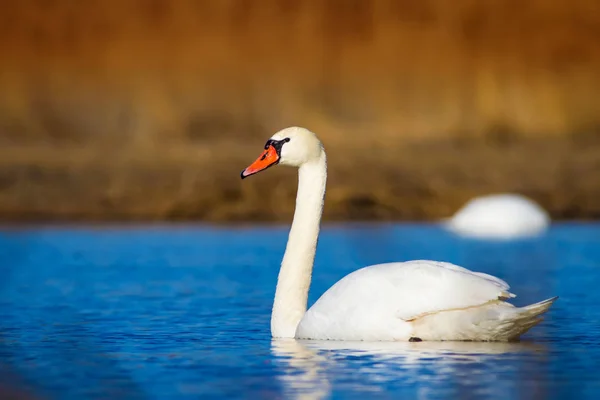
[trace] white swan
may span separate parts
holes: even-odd
[[[550,217],[544,209],[530,199],[518,194],[493,194],[472,199],[463,206],[446,224],[448,229],[458,234],[473,237],[507,239],[532,236],[540,234],[547,229],[550,223]]]
[[[515,295],[510,293],[508,283],[487,274],[473,272],[453,264],[433,261],[414,261],[374,265],[360,269],[346,276],[333,286],[307,311],[307,300],[321,220],[326,184],[326,156],[322,144],[312,132],[304,128],[290,127],[277,132],[267,142],[260,157],[240,174],[243,179],[277,164],[299,167],[299,179],[295,213],[279,274],[271,319],[271,335],[276,338],[382,341],[461,340],[484,341],[507,341],[515,339],[541,321],[540,315],[547,311],[556,298],[520,308],[515,307],[505,301]]]

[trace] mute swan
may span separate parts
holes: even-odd
[[[513,294],[508,291],[509,285],[501,279],[482,273],[473,272],[450,263],[422,260],[372,265],[353,272],[343,278],[322,295],[307,312],[307,300],[320,226],[326,185],[327,167],[325,151],[315,134],[305,128],[291,127],[277,132],[267,141],[259,158],[241,172],[242,179],[278,164],[299,167],[299,178],[295,212],[284,256],[280,268],[271,318],[271,333],[274,338],[381,341],[440,341],[444,340],[497,341],[514,340],[541,321],[540,315],[547,311],[556,298],[552,298],[529,306],[518,308],[506,302]]]
[[[446,226],[453,232],[467,236],[487,238],[502,238],[506,239],[533,236],[541,233],[549,226],[550,218],[546,211],[533,201],[523,196],[515,194],[493,194],[472,199],[467,203],[448,221]]]

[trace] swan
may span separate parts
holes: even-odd
[[[550,223],[550,217],[544,209],[533,201],[519,194],[503,193],[499,194],[492,194],[475,198],[466,203],[446,224],[447,228],[455,233],[465,236],[487,238],[493,238],[506,239],[535,236],[545,231]]]
[[[395,341],[513,341],[541,321],[541,315],[549,309],[557,297],[524,307],[516,307],[506,301],[516,296],[509,292],[509,285],[499,278],[445,262],[421,260],[380,264],[361,268],[344,277],[323,294],[311,308],[307,310],[307,301],[320,226],[326,188],[327,164],[324,147],[313,132],[301,127],[289,127],[278,132],[268,139],[260,156],[241,173],[242,180],[278,164],[298,167],[298,186],[294,216],[278,277],[271,317],[271,334],[273,338],[288,338],[322,340]]]

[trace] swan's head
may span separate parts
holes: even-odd
[[[256,161],[242,171],[241,176],[242,179],[257,173],[277,164],[299,167],[305,164],[318,159],[322,156],[323,148],[321,143],[314,133],[305,128],[297,127],[288,127],[274,134],[266,143],[263,151]]]

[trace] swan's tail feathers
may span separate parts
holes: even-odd
[[[511,323],[506,325],[507,329],[505,333],[506,335],[505,339],[509,341],[518,340],[518,338],[543,320],[542,314],[546,313],[552,305],[558,298],[558,295],[554,297],[544,300],[540,302],[516,309],[516,312],[514,317],[510,319]]]
[[[534,316],[538,316],[548,311],[548,310],[552,305],[558,298],[558,296],[553,297],[534,304],[527,306],[521,308],[522,314]]]
[[[412,323],[413,329],[412,336],[423,340],[486,341],[498,341],[505,342],[518,340],[520,336],[542,321],[542,316],[551,306],[558,297],[554,297],[540,302],[523,307],[515,307],[511,304],[500,300],[490,302],[476,307],[438,312],[415,319]]]

